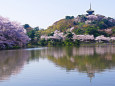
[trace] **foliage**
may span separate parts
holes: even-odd
[[[73,22],[74,22],[73,19],[63,19],[59,20],[59,21],[54,23],[53,25],[48,27],[48,29],[44,30],[40,30],[39,32],[43,35],[44,34],[48,34],[46,35],[50,34],[50,33],[55,31],[56,30],[63,32],[65,32],[66,31],[74,25]]]
[[[85,22],[87,19],[88,18],[84,15],[78,15],[78,19],[80,19],[80,22]]]
[[[28,38],[31,38],[31,41],[34,41],[35,35],[35,31],[33,30],[29,32],[26,34],[30,37]]]
[[[64,45],[67,46],[72,46],[73,45],[73,41],[69,39],[67,39],[64,41]]]
[[[111,28],[115,26],[115,19],[103,16],[104,15],[78,15],[77,17],[71,16],[66,16],[65,19],[60,19],[62,20],[57,21],[51,26],[50,26],[46,29],[38,30],[34,32],[35,31],[28,32],[32,34],[33,35],[29,35],[30,38],[35,41],[36,37],[37,39],[36,44],[50,46],[61,45],[60,43],[62,43],[64,45],[75,45],[73,44],[78,42],[79,41],[74,41],[72,40],[73,36],[73,32],[74,33],[77,35],[86,35],[84,34],[94,35],[94,37],[96,37],[100,35],[103,35],[107,37],[108,36],[115,36],[112,34],[115,34],[115,32],[113,28],[111,33],[106,33],[108,32],[104,30],[110,28]],[[40,39],[39,39],[41,35],[53,36],[54,35],[54,31],[56,31],[57,30],[61,32],[63,32],[63,37],[64,37],[68,38],[64,41],[48,40],[45,41],[45,45],[44,43],[41,42],[44,42],[43,40],[39,42]],[[71,31],[71,28],[75,28],[73,29]],[[36,29],[35,27],[34,29]]]
[[[64,45],[67,46],[78,46],[76,47],[80,46],[80,41],[78,40],[73,41],[72,39],[68,39],[68,38],[64,41]]]
[[[42,39],[38,41],[38,45],[41,46],[62,46],[63,44],[62,40],[54,40],[50,39],[46,40],[44,39]]]
[[[65,19],[74,19],[74,16],[66,16]]]
[[[34,29],[35,31],[39,31],[39,27],[35,27]]]
[[[87,27],[85,33],[90,35],[94,35],[94,37],[95,37],[99,36],[97,28],[93,26],[89,26],[91,27]]]
[[[70,32],[68,32],[66,37],[69,39],[72,39],[73,38],[73,34]]]
[[[74,29],[74,33],[77,35],[79,35],[84,34],[84,30],[82,29]]]
[[[112,31],[115,35],[115,26],[112,30]]]
[[[66,32],[65,30],[64,35],[68,33]]]
[[[94,35],[94,37],[96,37],[100,35],[103,35],[107,37],[108,36],[109,36],[106,32],[100,31],[98,31],[98,27],[92,26],[90,26],[85,29],[85,33],[90,35]]]
[[[38,45],[43,46],[44,46],[48,45],[47,41],[45,39],[41,39],[38,43]]]
[[[30,27],[30,25],[29,24],[25,24],[24,27],[26,29]]]
[[[0,17],[0,49],[3,49],[17,47],[24,47],[28,42],[30,40],[28,36],[26,34],[26,30],[22,27],[24,26],[22,26],[18,23],[17,22],[13,22],[9,20],[8,19],[1,16]]]
[[[35,45],[36,43],[37,45],[37,41],[38,42],[40,38],[40,34],[38,33],[39,29],[39,27],[35,27],[34,29],[28,32],[27,31],[27,36],[28,34],[29,38],[31,38],[31,39],[30,43]]]
[[[47,35],[56,30],[63,32],[65,32],[72,27],[76,28],[75,29],[75,30],[72,31],[76,34],[87,34],[85,33],[90,34],[88,33],[93,34],[96,36],[104,34],[98,30],[101,30],[113,27],[114,25],[115,27],[115,19],[108,17],[106,17],[102,15],[78,15],[76,18],[71,16],[66,16],[66,18],[64,19],[62,19],[56,22],[51,26],[49,27],[45,30],[41,30],[39,31],[41,35],[42,34],[47,34]],[[93,26],[95,27],[93,31],[93,27],[91,30],[92,25]],[[86,29],[89,28],[91,29]]]
[[[64,40],[59,40],[47,39],[49,40],[42,39],[38,41],[38,45],[41,46],[75,46],[73,45],[78,46],[80,46],[80,41],[78,40],[73,41],[72,39],[68,39],[67,37],[67,39],[63,41]]]
[[[48,36],[53,36],[54,34],[54,32],[50,32],[52,33],[48,34]]]
[[[28,24],[24,24],[26,25],[23,25],[27,32],[27,33],[33,30],[33,28]]]
[[[74,43],[75,46],[80,46],[80,41],[79,40],[75,40]]]

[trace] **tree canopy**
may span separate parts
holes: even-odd
[[[28,43],[30,39],[29,38],[26,34],[26,31],[23,27],[23,26],[16,22],[13,22],[8,19],[1,16],[0,17],[0,49],[7,49],[12,48],[23,47]]]

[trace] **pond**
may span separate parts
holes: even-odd
[[[32,48],[24,49],[12,50],[8,50],[0,51],[0,86],[115,86],[115,47],[111,45],[108,46],[82,46],[78,48],[74,47],[50,47]]]

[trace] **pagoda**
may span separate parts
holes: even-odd
[[[91,2],[90,4],[90,9],[86,11],[88,14],[88,15],[92,15],[94,12],[95,11],[91,9]]]

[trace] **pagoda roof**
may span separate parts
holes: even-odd
[[[91,9],[91,2],[90,4],[90,9],[86,11],[87,13],[92,12],[93,13],[95,11]]]

